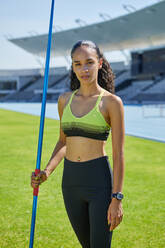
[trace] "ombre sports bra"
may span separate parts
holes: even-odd
[[[64,134],[68,137],[73,136],[79,136],[86,137],[99,140],[107,140],[109,134],[110,128],[108,124],[105,120],[99,109],[99,104],[103,95],[104,91],[102,91],[97,100],[95,105],[93,109],[83,116],[81,117],[77,117],[72,114],[71,107],[70,107],[73,97],[77,91],[77,90],[72,93],[72,94],[67,105],[65,106],[62,117],[61,123]]]

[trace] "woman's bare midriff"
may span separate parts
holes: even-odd
[[[105,141],[99,140],[83,137],[78,136],[74,136],[72,137],[67,137],[66,140],[66,148],[67,146],[66,153],[66,158],[69,160],[76,162],[82,162],[98,158],[106,155],[105,148],[104,150],[105,145]]]

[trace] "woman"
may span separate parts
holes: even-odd
[[[36,187],[47,179],[64,157],[64,166],[62,182],[62,189],[65,206],[70,222],[79,241],[83,248],[107,248],[111,247],[112,232],[119,224],[122,220],[123,214],[122,205],[121,201],[123,197],[122,193],[124,169],[124,114],[122,101],[119,97],[114,95],[114,86],[113,84],[114,76],[109,64],[97,46],[92,41],[79,41],[73,47],[71,53],[72,62],[71,73],[71,86],[72,92],[66,92],[59,97],[58,103],[58,107],[60,119],[60,133],[59,138],[52,155],[44,171],[41,171],[37,177],[32,172],[32,187]],[[105,151],[105,145],[110,129],[112,136],[113,174],[112,173],[109,161]]]

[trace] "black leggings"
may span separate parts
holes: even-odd
[[[109,231],[109,226],[107,220],[107,213],[109,205],[111,201],[112,187],[112,173],[110,165],[107,156],[103,156],[96,159],[91,160],[83,162],[74,162],[64,158],[64,166],[62,182],[62,189],[65,207],[70,221],[76,235],[79,241],[83,248],[110,248],[111,246],[112,232]]]

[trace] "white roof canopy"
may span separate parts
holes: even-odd
[[[151,46],[160,46],[165,45],[165,1],[161,1],[161,2],[126,15],[113,19],[106,21],[64,31],[56,32],[52,34],[52,45],[51,56],[65,56],[69,54],[73,44],[79,40],[91,40],[95,42],[100,47],[103,52],[113,51],[115,50],[134,49],[145,48]],[[38,56],[45,56],[48,35],[44,34],[45,35],[40,35],[28,37],[9,39],[9,41],[22,48],[28,52]]]

